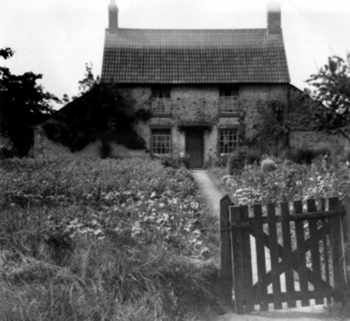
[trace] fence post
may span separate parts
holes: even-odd
[[[221,250],[221,262],[219,279],[220,287],[220,293],[225,303],[232,303],[232,292],[233,282],[231,250],[230,228],[231,226],[229,216],[229,206],[233,205],[232,201],[228,195],[225,195],[220,201],[220,228]]]
[[[343,217],[343,223],[342,221],[343,227],[344,238],[345,254],[346,273],[347,283],[347,289],[350,290],[350,275],[349,271],[350,265],[350,197],[346,196],[342,201],[345,212],[345,214]]]

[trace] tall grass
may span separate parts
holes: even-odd
[[[219,308],[219,304],[212,290],[215,284],[218,268],[213,259],[217,247],[214,222],[202,213],[195,196],[196,188],[189,172],[185,168],[178,169],[164,168],[159,162],[142,160],[93,162],[89,161],[58,162],[52,161],[13,160],[0,163],[3,177],[16,180],[13,186],[0,186],[2,201],[0,215],[0,320],[94,320],[202,320],[214,309]],[[95,182],[100,182],[100,189],[96,188]]]

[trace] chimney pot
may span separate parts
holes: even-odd
[[[274,2],[270,2],[267,6],[267,33],[270,35],[276,34],[280,34],[282,33],[281,26],[281,11],[280,6],[278,3]]]

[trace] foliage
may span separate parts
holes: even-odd
[[[83,320],[194,320],[197,312],[207,313],[208,307],[218,307],[210,288],[217,275],[217,266],[211,261],[205,261],[216,251],[217,245],[213,240],[212,230],[215,223],[202,213],[196,197],[196,186],[187,169],[164,167],[159,161],[140,159],[116,160],[109,159],[98,161],[86,160],[62,161],[52,160],[12,159],[0,161],[0,176],[4,179],[0,185],[0,214],[2,223],[0,227],[0,247],[2,255],[0,262],[0,314],[10,319],[16,319],[20,315],[27,320],[49,319],[54,320],[70,319]]]
[[[0,145],[0,160],[3,159],[5,159],[15,157],[15,156],[17,153],[15,149],[11,146],[4,145]]]
[[[56,113],[52,118],[42,124],[42,128],[49,139],[69,147],[72,152],[83,149],[89,143],[98,139],[104,140],[108,142],[113,141],[132,149],[141,149],[145,148],[145,143],[143,139],[139,137],[135,130],[133,129],[133,125],[136,120],[146,120],[151,114],[141,110],[135,113],[129,113],[124,106],[122,101],[117,98],[113,88],[105,84],[101,84],[93,87],[90,91],[86,93],[69,104]]]
[[[42,75],[27,72],[22,75],[13,75],[8,68],[0,67],[0,81],[2,89],[0,97],[0,104],[2,108],[0,110],[0,134],[10,139],[18,153],[20,157],[27,155],[33,143],[33,126],[44,120],[52,112],[52,108],[51,104],[58,101],[57,97],[44,90],[42,86],[37,84],[37,81],[41,79]],[[5,58],[11,57],[13,52],[9,47],[1,50],[1,56]]]
[[[213,166],[218,167],[226,167],[228,162],[229,156],[226,154],[220,154],[215,160],[214,164],[213,165]]]
[[[261,153],[255,148],[251,148],[247,146],[243,146],[236,149],[235,150],[229,157],[227,162],[228,172],[231,176],[233,173],[237,173],[239,172],[244,168],[245,164],[248,164],[259,163],[261,158]]]
[[[0,48],[0,57],[5,58],[3,59],[7,59],[13,56],[14,52],[11,48],[7,47],[5,48]]]
[[[200,256],[203,248],[197,247],[202,238],[200,230],[200,218],[199,205],[195,198],[195,184],[189,172],[183,167],[177,170],[170,168],[165,168],[158,162],[138,159],[118,160],[110,159],[98,162],[84,160],[68,161],[43,160],[39,161],[4,160],[0,163],[2,177],[5,183],[0,186],[0,198],[4,208],[20,207],[25,208],[45,207],[49,209],[56,207],[70,209],[57,213],[57,217],[52,213],[50,217],[45,220],[41,218],[40,222],[46,226],[52,227],[70,235],[83,234],[99,237],[103,237],[109,230],[125,229],[125,221],[128,221],[128,231],[137,239],[145,243],[160,242],[165,246],[177,248],[196,256]],[[75,211],[76,206],[81,206],[86,209]]]
[[[328,154],[329,156],[329,151],[326,149],[311,149],[299,148],[301,149],[292,150],[288,155],[288,159],[289,159],[294,162],[300,164],[306,163],[307,164],[311,164],[313,160],[319,156],[327,155]]]
[[[313,74],[307,82],[314,88],[307,91],[314,99],[320,103],[320,104],[313,108],[312,114],[313,116],[313,129],[325,131],[332,133],[339,133],[346,137],[349,141],[350,139],[347,133],[349,128],[350,114],[350,55],[345,60],[337,56],[328,57],[328,63],[321,68],[317,74]]]
[[[244,147],[240,148],[237,148],[230,156],[228,160],[228,172],[231,174],[240,170],[244,167],[246,154],[246,148]]]
[[[112,155],[112,147],[109,142],[103,139],[99,147],[99,154],[101,158],[101,159],[105,159],[111,157]]]
[[[261,168],[263,172],[269,172],[274,171],[277,167],[276,163],[271,159],[267,158],[265,159],[261,162]]]
[[[83,79],[79,81],[79,95],[81,96],[96,86],[100,83],[100,77],[98,76],[95,77],[92,71],[93,67],[94,66],[90,63],[91,64],[86,63],[85,66],[86,69],[85,74]]]
[[[64,104],[68,104],[69,102],[73,101],[82,96],[101,83],[100,77],[93,74],[93,64],[91,63],[85,63],[85,71],[84,78],[78,81],[79,87],[79,92],[77,96],[74,96],[70,99],[68,95],[66,94],[63,95],[62,101]]]
[[[183,167],[188,167],[189,163],[189,155],[187,154],[180,154],[176,155],[154,155],[152,156],[156,159],[159,159],[164,166],[166,167],[170,167],[176,169]]]
[[[240,124],[238,131],[239,145],[242,146],[248,146],[256,151],[260,149],[259,154],[268,150],[276,154],[278,153],[278,148],[280,141],[285,145],[289,134],[290,126],[290,122],[285,117],[286,106],[278,99],[271,99],[267,101],[258,100],[256,103],[256,109],[260,117],[253,117],[248,113],[246,109],[240,109],[239,117],[238,120]]]
[[[309,198],[332,197],[338,196],[341,198],[350,193],[350,178],[349,163],[341,163],[331,162],[327,156],[316,158],[311,165],[303,165],[295,164],[289,161],[283,163],[277,159],[275,161],[277,165],[276,171],[268,172],[264,171],[256,165],[247,165],[242,172],[233,176],[231,180],[227,180],[226,188],[235,203],[242,204],[248,204],[291,201],[298,200],[305,200]]]

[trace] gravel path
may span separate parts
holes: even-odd
[[[259,312],[243,315],[238,315],[232,312],[228,312],[227,314],[215,317],[212,321],[266,321],[270,320],[279,321],[289,321],[293,320],[298,321],[309,321],[313,320],[334,321],[333,317],[328,319],[325,315],[323,306],[319,305],[318,306],[300,307],[292,309],[274,310],[267,312]],[[192,170],[191,172],[197,184],[207,203],[213,210],[214,215],[219,218],[220,212],[220,200],[224,195],[218,190],[209,177],[205,170]]]

